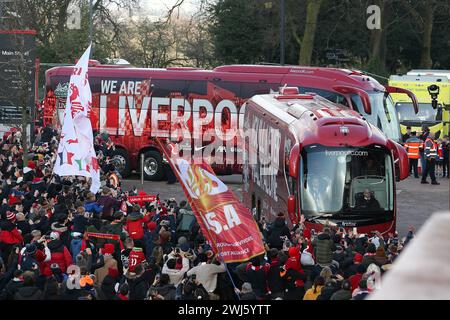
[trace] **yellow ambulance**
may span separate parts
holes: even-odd
[[[406,133],[406,128],[411,126],[411,130],[420,133],[423,126],[425,125],[429,127],[430,131],[436,133],[436,137],[442,137],[449,134],[450,106],[450,71],[442,70],[413,70],[404,75],[392,75],[389,80],[389,85],[406,89],[412,91],[415,95],[419,103],[419,113],[415,113],[411,100],[407,99],[404,95],[392,93],[392,96],[399,119],[402,134]],[[437,96],[437,100],[433,103],[432,95]]]

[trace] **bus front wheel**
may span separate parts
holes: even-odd
[[[144,154],[144,164],[143,168],[144,176],[145,180],[152,181],[158,181],[163,179],[165,175],[164,174],[164,170],[163,166],[162,155],[157,151],[149,151]]]

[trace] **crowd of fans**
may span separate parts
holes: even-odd
[[[343,228],[325,227],[319,233],[305,228],[302,223],[289,229],[284,213],[280,213],[274,222],[258,221],[265,242],[266,253],[247,262],[224,265],[219,255],[215,254],[202,233],[188,202],[171,199],[160,199],[140,205],[130,203],[127,197],[138,194],[136,189],[127,191],[103,177],[103,186],[98,194],[89,193],[89,182],[83,177],[57,177],[52,171],[58,141],[56,131],[46,126],[38,135],[24,164],[20,130],[6,134],[0,144],[0,214],[0,300],[7,300],[164,300],[271,299],[338,300],[363,299],[380,285],[380,280],[406,244],[414,235],[413,228],[402,241],[395,233],[383,238],[378,232],[368,235],[346,232]],[[104,174],[113,171],[114,167],[108,159],[113,147],[108,138],[99,135],[97,148],[103,155],[100,160]]]

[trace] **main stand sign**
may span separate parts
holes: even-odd
[[[36,31],[32,30],[0,30],[0,82],[2,85],[0,87],[0,123],[7,124],[20,124],[22,117],[22,107],[27,107],[30,115],[33,116],[35,97],[35,75],[36,45],[35,43]],[[27,94],[26,105],[22,106],[21,99],[22,95],[23,81],[26,81]]]

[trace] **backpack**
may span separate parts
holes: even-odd
[[[26,271],[32,271],[36,270],[36,266],[38,268],[39,265],[38,265],[37,261],[33,255],[27,255],[27,254],[23,256],[20,266],[21,270]]]

